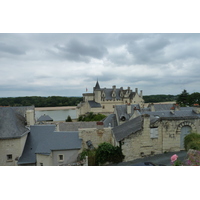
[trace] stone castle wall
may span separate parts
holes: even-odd
[[[85,143],[89,140],[90,140],[95,148],[97,148],[99,144],[106,142],[109,143],[114,144],[114,140],[111,132],[111,128],[106,128],[100,127],[102,128],[93,128],[79,129],[79,138],[83,139],[82,140],[82,149],[87,148],[88,148],[87,144]]]

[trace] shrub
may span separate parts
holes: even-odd
[[[191,149],[196,150],[200,150],[200,140],[197,140],[189,142],[187,146],[187,150]]]
[[[79,116],[78,121],[100,121],[105,118],[106,118],[106,116],[102,114],[98,113],[99,114],[95,114],[91,112],[89,113],[88,113],[85,115]]]
[[[70,116],[68,114],[68,118],[64,121],[67,122],[72,122],[72,120]]]
[[[104,142],[105,143],[100,144],[97,149],[96,152],[96,164],[103,164],[107,162],[111,162],[115,163],[122,162],[122,161],[124,158],[124,156],[120,147],[115,147],[112,145],[108,143]]]
[[[196,133],[191,133],[187,135],[184,139],[184,147],[187,152],[191,147],[196,148],[197,148],[199,144],[198,144],[200,141],[200,134]]]
[[[96,149],[91,150],[89,149],[85,149],[81,152],[80,156],[80,160],[86,159],[85,158],[87,155],[88,157],[88,165],[91,166],[95,166],[96,160]]]

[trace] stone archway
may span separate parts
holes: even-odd
[[[195,125],[191,122],[186,121],[181,123],[178,125],[178,127],[176,133],[178,135],[180,135],[180,149],[184,149],[184,140],[185,136],[192,132],[192,131],[195,132],[197,131]]]
[[[191,133],[192,129],[190,126],[184,126],[181,128],[180,141],[180,149],[184,149],[184,139],[187,135]]]
[[[186,126],[190,126],[193,132],[197,132],[195,125],[191,122],[185,121],[181,123],[180,123],[177,128],[176,133],[178,135],[182,134],[181,133],[181,131],[182,127]]]

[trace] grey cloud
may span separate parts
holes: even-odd
[[[60,51],[61,55],[65,57],[70,60],[78,61],[89,62],[90,58],[94,58],[99,59],[103,58],[107,53],[107,49],[106,48],[102,46],[86,45],[82,43],[75,40],[71,40],[67,45],[55,45],[56,48]]]
[[[9,45],[5,43],[0,42],[0,52],[3,52],[11,54],[20,55],[27,53],[23,50],[22,50],[19,48],[15,46],[11,45]]]

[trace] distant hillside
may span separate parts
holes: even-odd
[[[48,107],[67,106],[75,106],[83,100],[82,97],[69,97],[53,96],[45,97],[35,96],[32,96],[28,97],[16,97],[0,98],[0,106],[28,106],[33,105],[36,107]],[[169,101],[175,102],[177,99],[178,95],[151,95],[147,96],[143,96],[145,103],[149,103],[166,102],[171,102]]]
[[[176,101],[178,97],[178,95],[164,95],[160,94],[162,95],[155,95],[143,96],[143,98],[146,104],[147,103],[151,103],[166,102],[176,102]]]
[[[0,98],[0,106],[28,106],[33,105],[36,107],[49,107],[66,106],[75,106],[82,101],[82,97],[68,97],[54,96],[44,97],[36,96],[33,96],[29,97],[16,97]]]

